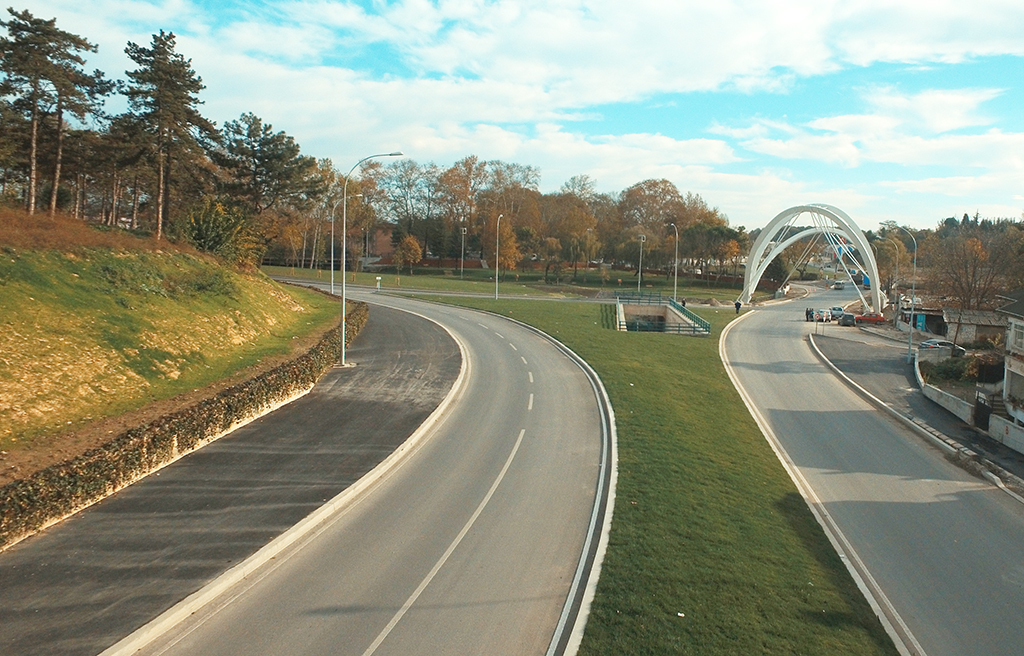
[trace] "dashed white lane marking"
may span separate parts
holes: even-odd
[[[534,399],[534,395],[532,392],[529,396],[528,407],[528,411],[532,411]]]
[[[503,339],[504,339],[504,336],[499,333],[495,332],[495,334],[498,338]]]
[[[524,364],[524,365],[528,365],[527,361],[524,356],[523,358],[521,355],[521,359]]]
[[[521,429],[517,440],[505,464],[487,493],[465,525],[441,557],[416,589],[364,653],[363,656],[371,656],[412,606],[444,565],[472,527],[486,506],[498,487],[510,466],[523,440],[525,429]]]
[[[478,322],[478,324],[477,325],[481,327],[489,330],[489,327],[483,324]]]
[[[531,383],[535,382],[534,381],[534,379],[532,371],[530,371],[529,373],[528,371],[529,381]]]
[[[514,344],[510,343],[509,344],[512,349],[518,351],[517,347]]]

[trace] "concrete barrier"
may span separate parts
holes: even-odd
[[[922,358],[922,351],[917,351],[914,364],[916,380],[924,396],[952,413],[969,425],[974,425],[974,405],[925,382],[921,374],[919,364],[922,359],[934,360],[932,351],[939,351],[943,349],[928,349],[926,358]]]
[[[1024,427],[1018,426],[1011,420],[992,414],[989,419],[989,436],[1006,446],[1019,452],[1024,453]]]

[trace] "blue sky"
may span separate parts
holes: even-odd
[[[178,51],[189,59],[206,84],[204,114],[219,124],[250,111],[296,138],[306,154],[330,158],[343,171],[365,155],[399,149],[418,162],[446,166],[467,155],[533,165],[542,171],[541,191],[554,191],[575,174],[591,175],[600,191],[614,192],[647,178],[666,178],[723,210],[733,224],[759,228],[788,206],[820,202],[842,207],[865,230],[888,220],[924,229],[946,217],[978,212],[984,217],[1020,219],[1024,207],[1024,3],[1014,0],[808,0],[591,0],[373,0],[354,2],[327,0],[73,0],[34,0],[15,4],[95,42],[100,50],[88,63],[118,78],[132,65],[122,53],[127,42],[147,43],[160,28],[178,35]]]

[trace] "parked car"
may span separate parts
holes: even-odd
[[[950,341],[937,339],[929,339],[920,343],[919,349],[927,349],[950,348],[953,357],[959,357],[966,354],[966,349],[957,345]]]
[[[841,326],[854,326],[856,323],[856,315],[849,313],[843,313],[838,320],[838,324]]]
[[[845,309],[841,306],[834,306],[829,309],[833,318],[833,319],[837,319],[841,317],[845,313]]]
[[[816,322],[830,322],[832,317],[830,310],[826,309],[817,309],[814,313],[814,318]]]
[[[874,324],[885,323],[886,319],[879,313],[875,312],[868,312],[856,316],[855,319],[856,323],[870,323]]]

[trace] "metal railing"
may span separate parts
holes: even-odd
[[[618,303],[634,305],[665,305],[664,301],[660,292],[625,292],[621,293],[616,293],[616,298]]]
[[[710,334],[711,328],[710,323],[697,315],[673,299],[669,298],[669,305],[682,314],[700,329],[700,331]]]
[[[661,322],[653,322],[642,320],[628,320],[619,322],[619,329],[631,332],[654,332],[697,335],[705,335],[709,332],[695,325],[682,323],[672,324]]]
[[[682,315],[690,323],[671,323],[663,321],[652,321],[645,319],[619,319],[618,324],[619,330],[635,332],[655,332],[696,335],[709,335],[711,331],[711,324],[671,298],[664,298],[660,292],[639,293],[634,292],[628,293],[616,294],[617,308],[617,317],[624,317],[621,305],[670,306]]]

